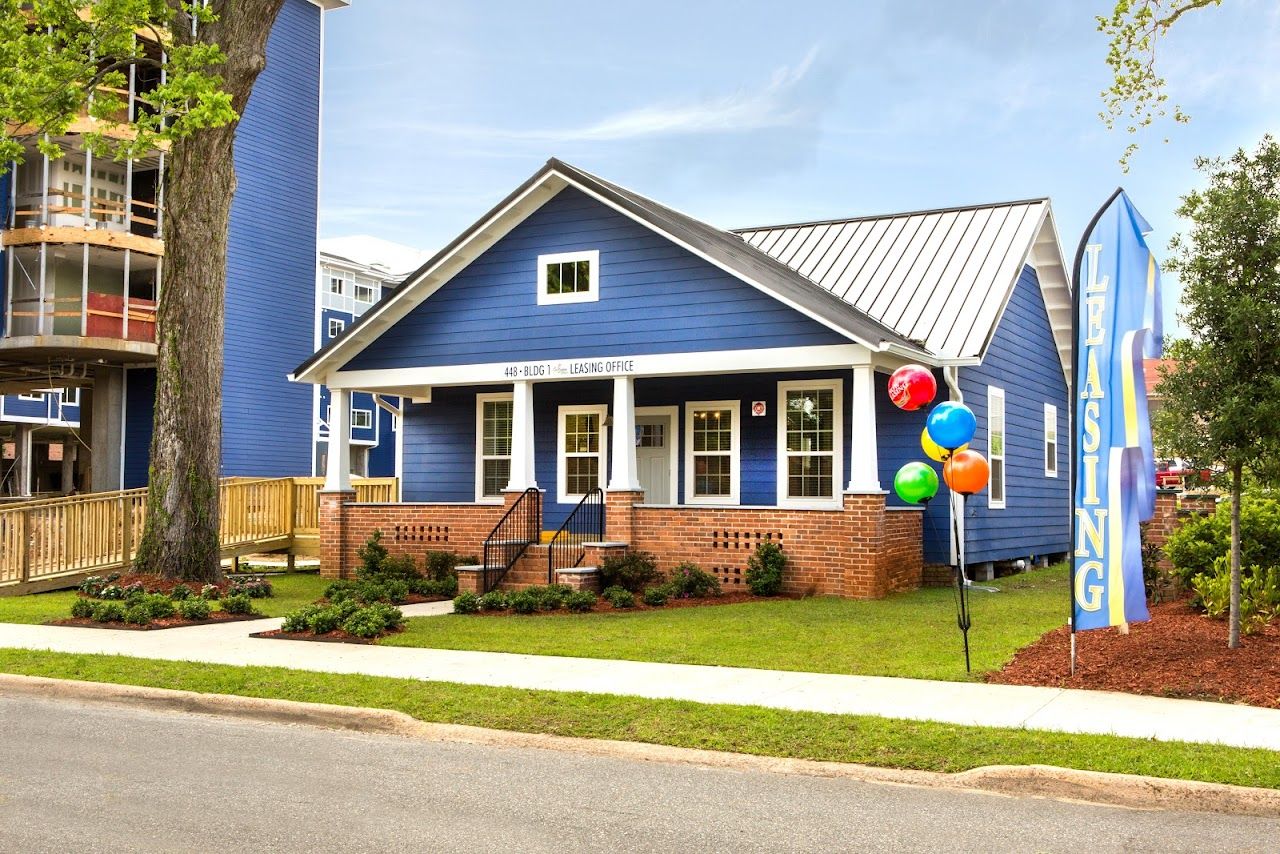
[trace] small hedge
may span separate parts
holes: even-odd
[[[758,596],[776,596],[781,590],[783,575],[787,562],[787,556],[776,543],[767,541],[759,544],[749,561],[745,579],[752,594]]]
[[[293,634],[325,635],[340,629],[353,636],[364,638],[374,638],[395,630],[402,626],[404,617],[400,609],[385,603],[377,603],[362,605],[350,599],[336,603],[308,605],[287,615],[282,625],[282,632]]]
[[[601,586],[605,588],[618,586],[636,593],[660,579],[656,557],[648,552],[636,550],[627,552],[621,555],[613,555],[606,558],[601,562],[598,568]]]

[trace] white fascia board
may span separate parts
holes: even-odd
[[[842,369],[871,363],[872,353],[863,345],[851,343],[839,345],[587,358],[374,370],[340,371],[329,374],[325,381],[330,388],[385,392],[397,389],[430,386],[509,384],[517,380],[540,382],[602,379],[617,376],[665,376],[752,373],[786,370]]]

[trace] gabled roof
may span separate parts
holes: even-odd
[[[336,339],[297,368],[291,379],[322,383],[325,368],[338,369],[539,207],[565,187],[577,188],[736,277],[832,329],[870,348],[932,363],[936,361],[929,351],[828,291],[818,287],[780,261],[746,243],[734,233],[721,230],[553,158],[536,173],[373,306]]]
[[[1070,296],[1048,200],[1038,199],[737,230],[747,243],[771,255],[825,290],[945,360],[981,359],[1026,262],[1036,265],[1065,370],[1070,364]]]

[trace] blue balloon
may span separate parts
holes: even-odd
[[[973,439],[977,425],[976,418],[971,410],[963,404],[948,401],[939,404],[930,412],[926,425],[930,437],[940,447],[952,451],[968,443]]]

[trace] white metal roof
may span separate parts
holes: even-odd
[[[996,204],[736,230],[742,238],[863,312],[944,359],[976,359],[982,355],[1023,268],[1037,242],[1051,240],[1056,247],[1046,198]]]

